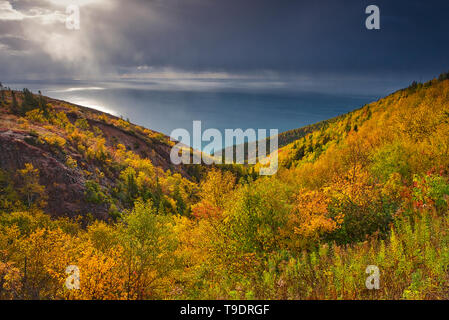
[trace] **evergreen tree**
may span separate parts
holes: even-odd
[[[39,91],[39,97],[38,101],[39,109],[42,110],[44,117],[49,118],[49,107],[48,107],[46,99],[43,97],[41,91]]]
[[[177,206],[177,210],[180,215],[182,215],[185,213],[186,207],[186,206],[180,192],[180,189],[179,184],[177,184],[174,191],[173,198],[176,202]]]
[[[1,96],[1,100],[0,102],[2,103],[6,103],[5,94],[4,89],[5,89],[1,82],[0,81]]]
[[[11,91],[12,101],[12,105],[11,110],[13,114],[19,114],[19,106],[17,101],[16,96],[14,91]]]
[[[413,90],[417,89],[418,85],[417,81],[413,81],[411,85],[410,84],[409,89]]]
[[[159,182],[159,178],[157,176],[156,181],[156,187],[154,193],[152,194],[152,198],[154,207],[159,208],[159,206],[162,201],[163,193],[162,188]]]
[[[445,73],[440,74],[440,75],[438,79],[439,81],[443,81],[449,79],[449,72]]]
[[[34,96],[31,91],[26,88],[23,91],[23,99],[22,103],[21,114],[24,115],[29,111],[39,107],[39,103],[37,99]]]

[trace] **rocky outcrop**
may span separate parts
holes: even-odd
[[[90,212],[95,218],[102,219],[108,219],[108,208],[104,205],[96,205],[85,202],[85,179],[79,168],[73,169],[66,166],[64,160],[40,146],[32,144],[34,137],[25,132],[7,129],[0,129],[0,168],[12,172],[24,168],[26,163],[30,163],[40,171],[40,184],[45,186],[48,197],[48,205],[45,211],[54,216],[71,216],[84,215]]]

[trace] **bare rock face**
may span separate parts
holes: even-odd
[[[48,197],[48,206],[46,211],[53,216],[68,216],[73,217],[90,213],[97,219],[108,219],[108,208],[104,205],[96,205],[85,202],[85,179],[79,169],[72,169],[66,166],[64,159],[58,159],[58,157],[37,145],[33,145],[29,142],[34,138],[27,133],[15,130],[0,129],[0,168],[13,172],[19,169],[23,169],[26,163],[31,163],[35,168],[39,169],[40,175],[40,184],[45,186]]]

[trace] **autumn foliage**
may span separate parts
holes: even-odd
[[[257,177],[247,168],[237,166],[205,168],[198,177],[188,177],[161,168],[145,157],[119,143],[112,144],[87,120],[70,121],[63,112],[58,112],[49,107],[44,110],[31,109],[15,120],[24,127],[47,125],[35,143],[48,145],[51,152],[62,153],[70,147],[84,157],[77,160],[68,154],[61,156],[62,161],[73,170],[86,170],[85,201],[108,206],[111,218],[106,222],[97,219],[51,218],[45,213],[46,189],[39,181],[39,169],[28,163],[16,172],[0,171],[0,299],[448,299],[449,231],[449,80],[442,78],[401,90],[352,112],[307,129],[286,134],[284,141],[290,142],[279,150],[281,169],[273,177]],[[380,290],[368,290],[365,285],[367,265],[377,265],[382,273]],[[68,276],[66,267],[75,264],[80,270],[80,289],[70,290],[65,286]],[[121,119],[112,119],[103,114],[95,116],[98,121],[127,130],[142,130]],[[140,131],[150,139],[157,139],[152,131]],[[12,104],[11,95],[7,92],[6,101]],[[12,112],[5,105],[5,115]]]

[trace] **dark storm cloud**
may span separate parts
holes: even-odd
[[[246,1],[236,0],[180,1],[133,1],[119,10],[121,14],[100,18],[105,23],[99,34],[112,34],[122,46],[116,49],[111,43],[97,42],[98,48],[108,47],[112,63],[122,66],[144,65],[155,66],[167,66],[191,70],[215,70],[237,72],[260,70],[270,70],[284,72],[376,72],[414,70],[424,72],[447,66],[449,14],[449,4],[445,1],[375,1],[381,9],[381,31],[367,31],[364,23],[366,16],[364,8],[373,1],[276,1],[268,0]]]
[[[19,1],[8,1],[18,13],[29,16],[20,20],[2,20],[0,15],[0,44],[0,71],[7,76],[32,74],[39,75],[43,66],[49,67],[40,77],[86,77],[101,74],[118,74],[138,72],[137,66],[147,66],[139,70],[169,69],[190,72],[223,72],[233,74],[255,74],[263,72],[281,76],[301,75],[313,79],[324,75],[338,79],[404,78],[431,77],[449,67],[449,18],[449,2],[433,0],[426,1],[352,0],[293,1],[281,0],[126,0],[84,0],[81,9],[81,31],[68,31],[60,21],[66,4],[74,1]],[[365,8],[370,4],[379,5],[381,12],[381,30],[372,31],[365,29]],[[35,54],[30,58],[30,50]]]

